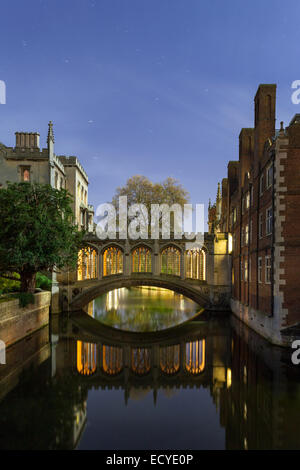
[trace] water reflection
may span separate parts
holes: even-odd
[[[158,331],[169,328],[193,318],[196,314],[201,312],[199,305],[182,295],[167,289],[142,286],[143,287],[123,288],[113,290],[97,298],[87,306],[88,313],[101,322],[112,327],[126,331],[146,332],[149,331]]]
[[[52,325],[52,336],[49,342],[48,330],[44,329],[18,345],[19,350],[8,348],[7,354],[8,362],[0,371],[1,398],[0,403],[0,449],[154,449],[300,449],[300,387],[299,368],[292,366],[288,352],[271,346],[235,319],[212,319],[183,325],[179,328],[151,335],[143,334],[115,333],[103,324],[95,334],[74,317],[63,321],[61,325]]]

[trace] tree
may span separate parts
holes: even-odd
[[[74,217],[71,205],[72,196],[65,189],[57,190],[48,185],[25,183],[8,183],[7,188],[0,189],[0,273],[15,272],[20,273],[21,292],[35,292],[36,275],[37,271],[51,271],[56,267],[60,269],[67,266],[75,268],[77,261],[77,255],[81,245],[83,234],[74,223]]]
[[[118,187],[114,196],[112,202],[118,214],[118,200],[120,196],[127,196],[127,202],[128,206],[135,204],[143,204],[146,206],[149,216],[151,213],[151,204],[166,204],[171,207],[173,204],[177,204],[181,206],[182,209],[189,199],[189,194],[176,179],[169,177],[161,183],[152,183],[146,176],[136,175],[128,179],[126,185],[122,187]],[[173,225],[173,214],[171,214],[171,228]]]
[[[152,183],[146,176],[136,175],[127,180],[126,186],[118,187],[112,201],[115,207],[118,208],[118,200],[119,196],[127,196],[128,206],[137,203],[142,203],[147,207],[148,213],[150,211],[151,204],[166,204],[171,205],[175,203],[182,206],[188,202],[189,198],[189,194],[176,179],[169,177],[161,183]]]

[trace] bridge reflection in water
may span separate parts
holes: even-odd
[[[210,448],[245,449],[300,449],[300,389],[299,368],[291,364],[289,351],[272,346],[233,318],[203,320],[166,331],[143,334],[122,332],[96,322],[98,328],[94,328],[94,319],[82,314],[64,320],[60,325],[52,323],[50,344],[47,327],[7,350],[7,364],[0,368],[0,449],[154,449],[206,449]]]
[[[167,346],[163,346],[155,345],[151,348],[141,347],[131,347],[129,358],[125,346],[122,347],[88,343],[77,341],[77,370],[81,375],[89,376],[98,372],[110,375],[110,376],[120,374],[125,367],[133,373],[141,376],[149,373],[151,368],[158,369],[166,375],[172,375],[178,372],[181,368],[181,358],[183,362],[183,369],[189,373],[195,375],[200,374],[205,369],[205,339],[192,341],[182,345],[178,344]]]

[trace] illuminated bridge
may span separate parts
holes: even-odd
[[[227,308],[231,287],[231,249],[227,234],[221,233],[214,235],[205,233],[204,242],[201,248],[193,248],[190,240],[125,240],[103,241],[92,235],[85,240],[86,246],[79,252],[77,272],[58,275],[59,288],[57,294],[57,300],[58,310],[76,311],[81,309],[98,296],[114,289],[136,286],[152,286],[169,289],[193,300],[206,309],[223,310]]]

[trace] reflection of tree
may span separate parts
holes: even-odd
[[[108,294],[101,296],[95,300],[95,318],[100,321],[110,326],[133,331],[148,331],[161,330],[181,323],[196,314],[199,308],[197,304],[179,294],[170,291],[158,289],[131,288],[129,289],[121,289],[114,291],[114,295],[110,297],[110,302],[106,301]]]
[[[84,404],[87,398],[87,392],[81,388],[76,377],[66,372],[62,377],[51,378],[49,373],[50,363],[46,362],[37,369],[31,369],[24,372],[19,385],[6,398],[0,405],[0,448],[8,450],[24,449],[29,450],[58,449],[71,449],[76,445],[73,441],[75,416],[79,409],[84,412]]]

